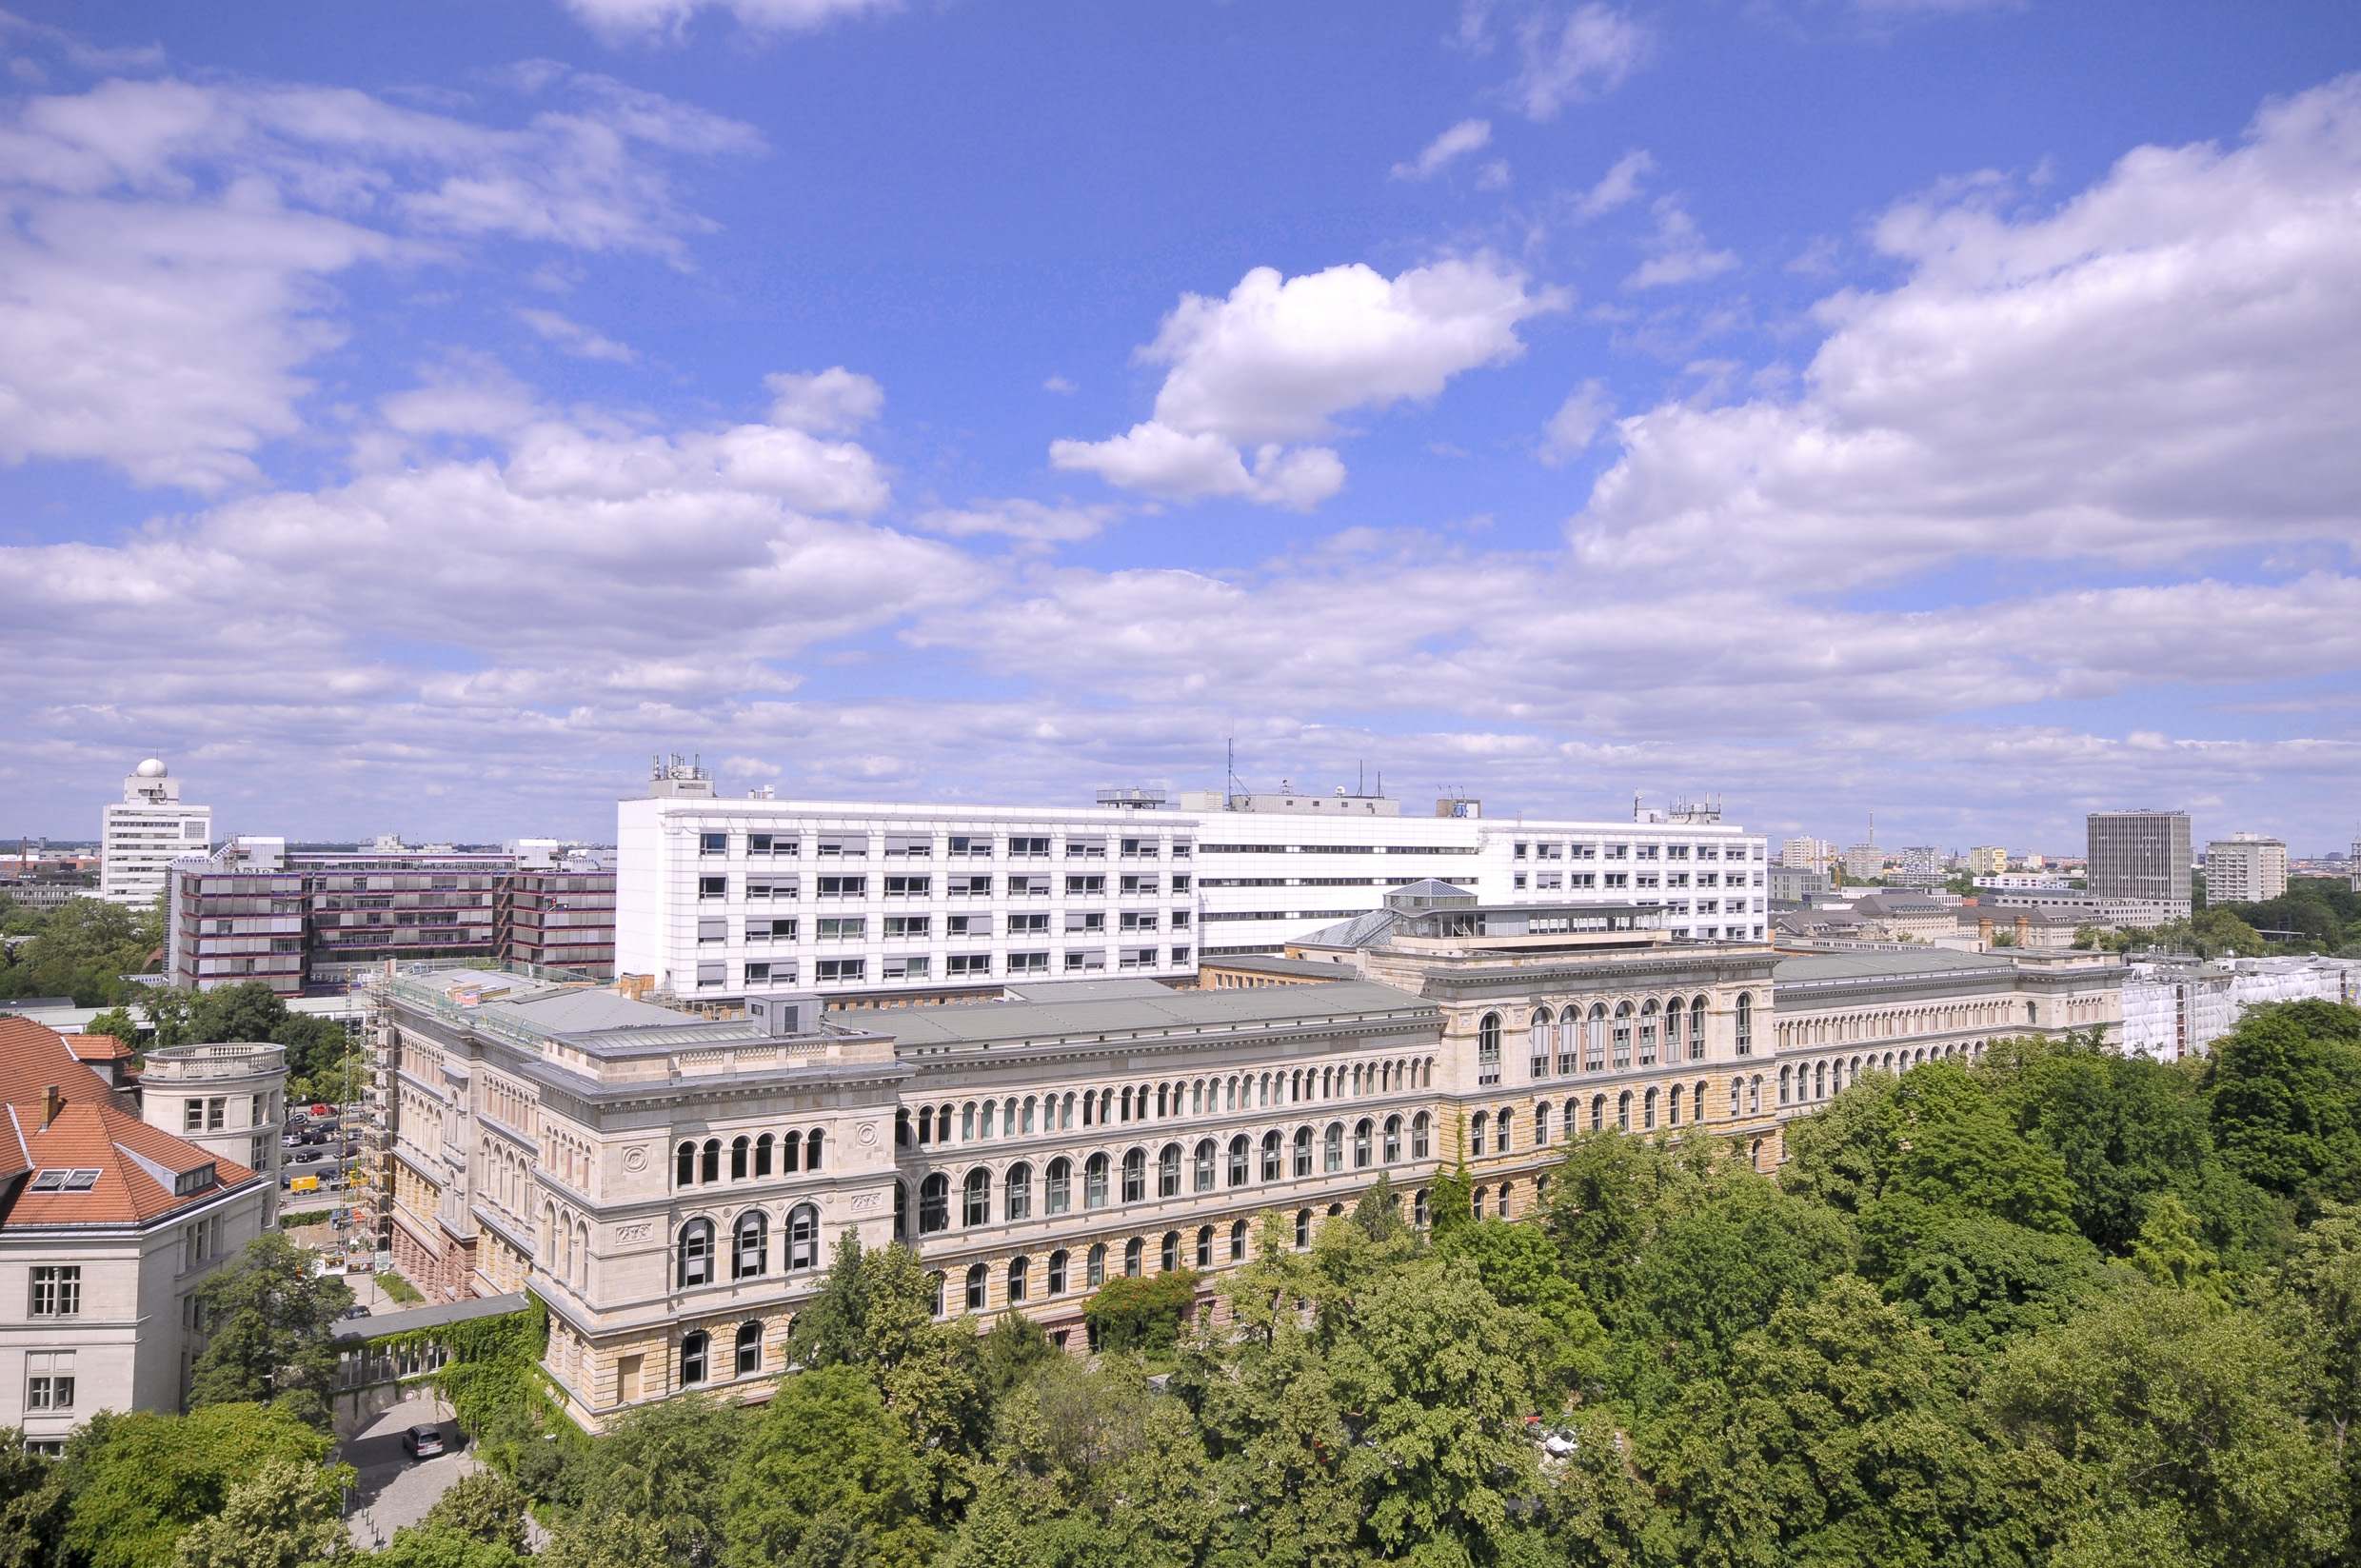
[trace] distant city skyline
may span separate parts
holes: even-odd
[[[2361,10],[2327,0],[2153,7],[1586,0],[893,6],[869,0],[433,0],[376,10],[30,2],[0,20],[0,177],[16,221],[0,253],[1,825],[82,838],[140,758],[165,756],[231,832],[605,837],[651,752],[701,752],[724,789],[816,799],[1081,803],[1105,784],[1218,789],[1227,742],[1258,786],[1351,783],[1363,764],[1409,804],[1461,788],[1498,814],[1603,819],[1708,791],[1756,833],[1883,843],[2075,849],[2088,811],[2152,804],[2314,853],[2361,819]]]

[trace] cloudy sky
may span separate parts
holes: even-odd
[[[654,751],[700,753],[724,787],[831,798],[1082,802],[1104,784],[1218,787],[1228,738],[1250,785],[1349,784],[1363,764],[1419,807],[1450,785],[1503,813],[1610,815],[1710,791],[1753,827],[1880,841],[2074,848],[2093,806],[2187,807],[2200,835],[2274,829],[2308,853],[2349,840],[2361,797],[2361,13],[2350,4],[1978,4],[1974,0],[484,0],[382,7],[24,4],[0,17],[0,831],[86,838],[131,763],[160,753],[228,832],[604,837]]]

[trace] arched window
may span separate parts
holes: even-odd
[[[1364,1168],[1371,1164],[1373,1158],[1373,1145],[1374,1124],[1369,1119],[1363,1119],[1355,1125],[1353,1137],[1353,1162],[1356,1169]]]
[[[742,1134],[733,1141],[730,1150],[730,1175],[732,1180],[745,1180],[750,1174],[751,1139]]]
[[[1485,1210],[1489,1195],[1487,1187],[1478,1186],[1475,1188],[1472,1197],[1472,1217],[1479,1221],[1485,1217]]]
[[[685,1289],[713,1282],[714,1252],[714,1230],[710,1221],[700,1219],[687,1221],[679,1232],[678,1248],[677,1287]]]
[[[1782,1066],[1779,1073],[1777,1096],[1779,1104],[1787,1104],[1792,1102],[1792,1081],[1793,1068],[1789,1066]]]
[[[1174,1273],[1180,1266],[1180,1237],[1179,1231],[1166,1232],[1161,1241],[1161,1273]]]
[[[1313,1173],[1314,1160],[1313,1151],[1314,1134],[1312,1129],[1307,1126],[1297,1129],[1293,1141],[1293,1174],[1297,1177],[1308,1177]]]
[[[696,1158],[696,1148],[694,1143],[685,1141],[680,1144],[676,1152],[676,1186],[684,1188],[694,1184]]]
[[[1159,1196],[1166,1198],[1178,1196],[1181,1188],[1181,1149],[1178,1143],[1170,1143],[1161,1148],[1159,1157]]]
[[[1743,1113],[1743,1080],[1735,1078],[1730,1082],[1730,1114],[1734,1119]]]
[[[963,1181],[962,1202],[962,1226],[972,1227],[988,1223],[990,1219],[991,1172],[982,1166],[968,1171]]]
[[[1044,1188],[1044,1212],[1049,1215],[1061,1215],[1069,1211],[1071,1191],[1071,1162],[1066,1158],[1061,1157],[1052,1160],[1047,1168]]]
[[[1501,1021],[1497,1011],[1485,1015],[1479,1022],[1478,1031],[1478,1067],[1479,1083],[1490,1084],[1499,1082],[1500,1066]]]
[[[1505,1220],[1512,1218],[1512,1199],[1513,1183],[1504,1182],[1498,1190],[1497,1203],[1497,1214],[1500,1219]]]
[[[1208,1225],[1200,1228],[1198,1234],[1196,1248],[1196,1266],[1200,1270],[1213,1268],[1215,1233],[1212,1226]]]
[[[1604,1120],[1605,1095],[1599,1094],[1592,1098],[1590,1112],[1590,1130],[1597,1132],[1603,1129]]]
[[[1196,1146],[1193,1164],[1193,1190],[1202,1194],[1215,1190],[1218,1149],[1214,1140],[1204,1139]]]
[[[1532,1016],[1530,1035],[1530,1076],[1537,1081],[1549,1076],[1554,1032],[1552,1010],[1545,1005],[1535,1009]]]
[[[1751,1114],[1759,1112],[1761,1079],[1758,1075],[1750,1079],[1748,1090],[1748,1109]]]
[[[1245,1260],[1247,1251],[1248,1224],[1241,1219],[1235,1221],[1231,1227],[1229,1241],[1229,1260],[1234,1262]]]
[[[1132,1090],[1127,1086],[1121,1091],[1121,1121],[1128,1121],[1132,1120]]]
[[[1705,1056],[1705,1035],[1707,997],[1700,995],[1693,998],[1689,1013],[1689,1039],[1688,1059],[1692,1061],[1703,1061]]]
[[[1008,1264],[1006,1272],[1006,1299],[1011,1304],[1023,1302],[1027,1298],[1029,1267],[1029,1259],[1020,1256]]]
[[[1139,1148],[1133,1148],[1124,1154],[1122,1167],[1122,1201],[1127,1203],[1143,1201],[1145,1191],[1145,1151]]]
[[[984,1309],[987,1301],[988,1271],[985,1264],[980,1262],[970,1266],[965,1276],[964,1306],[968,1312],[979,1312]]]
[[[908,1240],[907,1189],[903,1182],[897,1181],[894,1185],[893,1236],[897,1241]]]
[[[1109,1160],[1104,1153],[1091,1155],[1086,1162],[1084,1174],[1084,1206],[1086,1210],[1101,1208],[1107,1205],[1109,1193]]]
[[[1549,1140],[1549,1127],[1550,1106],[1546,1101],[1536,1104],[1534,1142],[1537,1147],[1546,1146]]]
[[[1608,1020],[1607,1009],[1603,1003],[1595,1003],[1590,1009],[1584,1027],[1584,1066],[1587,1071],[1601,1071],[1605,1064],[1605,1053],[1608,1037]]]
[[[1069,1254],[1063,1249],[1053,1251],[1049,1258],[1046,1270],[1045,1288],[1048,1295],[1055,1296],[1063,1294],[1067,1287],[1067,1276]]]
[[[1274,1130],[1265,1133],[1260,1143],[1260,1177],[1263,1181],[1279,1181],[1281,1173],[1281,1139],[1280,1133]]]
[[[1613,1022],[1612,1040],[1614,1067],[1618,1070],[1630,1068],[1632,1062],[1633,1008],[1629,1002],[1617,1003]]]
[[[961,1136],[962,1141],[973,1141],[977,1136],[977,1116],[978,1108],[975,1102],[970,1102],[962,1105],[961,1113]]]
[[[1513,1111],[1503,1108],[1496,1116],[1496,1127],[1495,1151],[1499,1154],[1507,1154],[1513,1151]]]
[[[787,1268],[791,1273],[816,1268],[820,1262],[820,1230],[818,1210],[810,1204],[801,1204],[790,1211],[787,1220]]]
[[[702,1181],[705,1183],[717,1182],[720,1179],[722,1144],[717,1138],[704,1141],[702,1153]]]
[[[1228,1146],[1226,1180],[1229,1186],[1234,1188],[1244,1185],[1250,1180],[1251,1143],[1245,1134],[1234,1136]]]
[[[1010,1167],[1004,1181],[1004,1216],[1011,1222],[1029,1219],[1031,1210],[1032,1172],[1028,1163],[1021,1162]]]
[[[1105,1283],[1107,1250],[1104,1242],[1092,1245],[1086,1257],[1086,1286],[1094,1289]]]
[[[1480,1158],[1488,1151],[1489,1121],[1488,1112],[1477,1111],[1470,1120],[1470,1136],[1471,1154]]]
[[[1326,1129],[1323,1138],[1323,1173],[1335,1173],[1343,1169],[1343,1123],[1332,1121]]]
[[[1429,1112],[1420,1111],[1414,1116],[1411,1125],[1412,1129],[1411,1157],[1415,1160],[1425,1160],[1431,1157],[1431,1120]]]
[[[1752,1038],[1753,1000],[1750,992],[1740,992],[1736,1002],[1735,1051],[1737,1056],[1751,1055]]]
[[[1643,1104],[1643,1129],[1654,1130],[1657,1124],[1658,1091],[1654,1087],[1646,1089]]]
[[[774,1171],[775,1137],[765,1132],[755,1141],[754,1175],[759,1179],[770,1177]],[[897,1128],[897,1142],[907,1145],[907,1112],[898,1112]]]
[[[767,1218],[761,1210],[750,1210],[739,1217],[733,1226],[733,1279],[760,1277],[767,1271]]]
[[[1633,1096],[1627,1089],[1617,1096],[1617,1126],[1620,1131],[1631,1131],[1631,1118]]]
[[[554,1268],[557,1260],[556,1252],[558,1241],[558,1222],[554,1205],[545,1203],[542,1220],[541,1234],[541,1261]]]
[[[1381,1149],[1381,1157],[1384,1163],[1390,1165],[1399,1161],[1401,1155],[1402,1118],[1398,1114],[1388,1117],[1384,1122]]]
[[[789,1132],[781,1136],[779,1142],[780,1161],[782,1172],[792,1175],[800,1169],[802,1142],[801,1134]],[[942,1123],[943,1139],[948,1141],[948,1112],[947,1107],[942,1114],[945,1119]]]
[[[1428,1189],[1420,1188],[1415,1192],[1413,1205],[1413,1221],[1418,1228],[1424,1229],[1430,1223],[1430,1195]]]
[[[1295,1245],[1300,1249],[1308,1248],[1311,1243],[1312,1211],[1307,1208],[1297,1212],[1295,1223]]]
[[[1642,1006],[1639,1016],[1638,1062],[1642,1065],[1654,1065],[1658,1060],[1658,1010],[1657,1001],[1649,998]]]
[[[1669,1125],[1678,1127],[1681,1121],[1682,1088],[1677,1084],[1671,1087],[1667,1094],[1667,1121]]]
[[[1816,1100],[1826,1098],[1828,1093],[1828,1063],[1824,1061],[1814,1064],[1814,1087],[1813,1098]]]
[[[817,1172],[823,1168],[823,1133],[816,1129],[806,1135],[804,1167],[808,1171]]]
[[[759,1321],[749,1321],[740,1326],[736,1333],[735,1349],[735,1374],[741,1378],[761,1373],[763,1355],[762,1349],[763,1324]]]
[[[929,1274],[928,1278],[931,1293],[931,1313],[939,1320],[944,1316],[946,1308],[945,1298],[946,1277],[942,1271],[936,1271]]]
[[[1126,1245],[1124,1255],[1124,1273],[1127,1278],[1141,1278],[1143,1274],[1144,1242],[1141,1239],[1134,1238]]]
[[[936,1173],[925,1178],[921,1186],[919,1229],[922,1236],[944,1230],[948,1224],[948,1181],[946,1175]]]
[[[704,1385],[708,1379],[709,1338],[704,1331],[691,1331],[682,1339],[681,1381],[684,1387]]]

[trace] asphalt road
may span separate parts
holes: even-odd
[[[447,1408],[429,1395],[397,1405],[343,1446],[337,1457],[359,1471],[357,1484],[347,1500],[347,1518],[355,1545],[367,1550],[382,1546],[398,1527],[419,1522],[448,1487],[461,1477],[484,1468],[471,1454],[462,1452],[458,1430]],[[448,1448],[444,1456],[413,1461],[403,1450],[400,1434],[408,1426],[432,1420],[440,1425]]]

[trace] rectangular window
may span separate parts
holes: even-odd
[[[1104,931],[1105,917],[1103,913],[1068,912],[1064,918],[1064,930],[1069,933],[1095,933]],[[1035,917],[1019,917],[1028,919]]]
[[[1051,840],[1046,837],[1012,837],[1008,842],[1010,858],[1047,858],[1050,853]]]
[[[947,856],[953,858],[966,857],[989,858],[992,852],[992,839],[987,835],[971,836],[967,835],[951,835],[947,841]]]
[[[930,858],[932,851],[932,835],[901,835],[887,834],[884,843],[884,855],[889,858]]]
[[[868,844],[865,835],[859,836],[842,835],[821,838],[818,843],[818,855],[823,858],[862,858],[866,856]]]
[[[972,897],[987,897],[991,896],[993,878],[986,874],[952,876],[946,879],[946,894],[952,898]],[[1014,884],[1022,879],[1012,879],[1012,891],[1016,890]]]
[[[748,922],[744,931],[747,942],[793,941],[799,936],[799,921],[794,918],[774,918]]]
[[[252,1137],[249,1141],[249,1158],[248,1161],[248,1167],[259,1172],[268,1170],[268,1162],[269,1143],[268,1135]]]
[[[1044,877],[1012,876],[1007,879],[1007,892],[1011,898],[1047,895],[1049,888],[1049,879]]]
[[[1528,843],[1518,842],[1513,844],[1513,860],[1521,861],[1528,859]]]
[[[819,878],[818,896],[822,898],[860,898],[865,896],[865,876],[823,876]]]
[[[1152,896],[1160,891],[1159,878],[1152,875],[1123,875],[1121,879],[1120,890],[1124,894],[1142,894]]]
[[[223,1130],[227,1123],[227,1097],[211,1097],[207,1103],[206,1127],[208,1131]]]
[[[757,856],[796,855],[800,846],[799,839],[793,835],[777,835],[766,833],[754,833],[748,835],[748,854]]]
[[[1524,890],[1528,884],[1527,873],[1518,872],[1513,875],[1513,890]]]
[[[1068,895],[1102,896],[1105,890],[1105,877],[1093,875],[1068,875],[1065,880],[1065,890]]]
[[[1069,973],[1102,971],[1106,964],[1103,950],[1069,950],[1064,955],[1064,970]]]
[[[1123,931],[1156,931],[1159,926],[1158,914],[1151,912],[1124,912],[1120,917],[1120,929]]]
[[[865,917],[823,918],[817,921],[817,936],[821,941],[843,940],[860,940],[865,937]]]
[[[885,980],[924,980],[930,975],[930,959],[924,956],[885,959],[882,965],[882,978]]]
[[[717,943],[726,942],[727,923],[726,917],[699,918],[696,924],[699,943]]]
[[[1190,927],[1192,911],[1184,909],[1177,909],[1170,912],[1170,928],[1176,932]]]
[[[1186,894],[1191,891],[1192,880],[1190,874],[1177,874],[1171,878],[1171,891],[1176,895]]]
[[[1049,918],[1047,912],[1012,914],[1008,917],[1007,929],[1010,935],[1019,935],[1032,933],[1047,933]]]
[[[722,899],[727,897],[727,876],[703,876],[698,879],[698,895],[701,900]]]
[[[946,934],[953,937],[979,936],[988,937],[992,934],[993,919],[989,914],[978,915],[953,915],[946,918]]]
[[[1171,963],[1177,965],[1185,965],[1190,962],[1192,949],[1187,946],[1176,946],[1170,949],[1171,957]]]
[[[946,974],[952,976],[974,976],[988,975],[990,971],[990,954],[950,954],[946,960]]]
[[[696,982],[699,987],[721,987],[726,983],[726,963],[717,961],[706,963],[698,963],[696,972]]]
[[[749,986],[767,984],[771,982],[772,965],[767,962],[750,962],[745,964],[744,970],[744,982]]]
[[[204,1121],[204,1101],[200,1098],[191,1098],[184,1101],[184,1132],[202,1132]]]
[[[931,889],[931,878],[924,876],[889,876],[884,879],[884,896],[888,898],[924,898],[929,896]]]
[[[1012,975],[1026,974],[1047,974],[1050,966],[1050,954],[1045,951],[1008,954],[1007,972]]]
[[[1622,888],[1628,886],[1629,879],[1628,873],[1605,873],[1605,886],[1609,888]]]
[[[1105,859],[1107,851],[1107,842],[1103,839],[1076,840],[1070,838],[1065,844],[1065,859]]]
[[[728,846],[728,836],[726,832],[704,832],[699,835],[700,854],[707,856],[726,855]]]
[[[1614,861],[1628,859],[1629,846],[1624,844],[1610,844],[1605,847],[1603,859]]]
[[[1677,861],[1688,859],[1690,846],[1678,844],[1667,846],[1666,854],[1668,859]]]
[[[863,979],[865,971],[865,960],[856,959],[822,960],[816,964],[818,981],[822,982],[858,982]]]
[[[926,938],[930,935],[931,916],[888,916],[883,921],[883,935],[888,939]]]
[[[1177,838],[1172,842],[1171,852],[1173,858],[1177,860],[1192,858],[1192,841],[1184,838]]]
[[[1121,950],[1121,967],[1128,969],[1156,967],[1158,951],[1155,947],[1126,948]]]
[[[68,1317],[79,1315],[80,1284],[80,1265],[37,1265],[30,1269],[30,1315],[36,1317]]]
[[[73,1409],[75,1401],[74,1352],[30,1352],[26,1358],[28,1377],[25,1402],[26,1410],[59,1411]]]
[[[800,881],[793,879],[784,881],[749,882],[746,888],[746,897],[750,900],[765,901],[795,900],[800,896]]]

